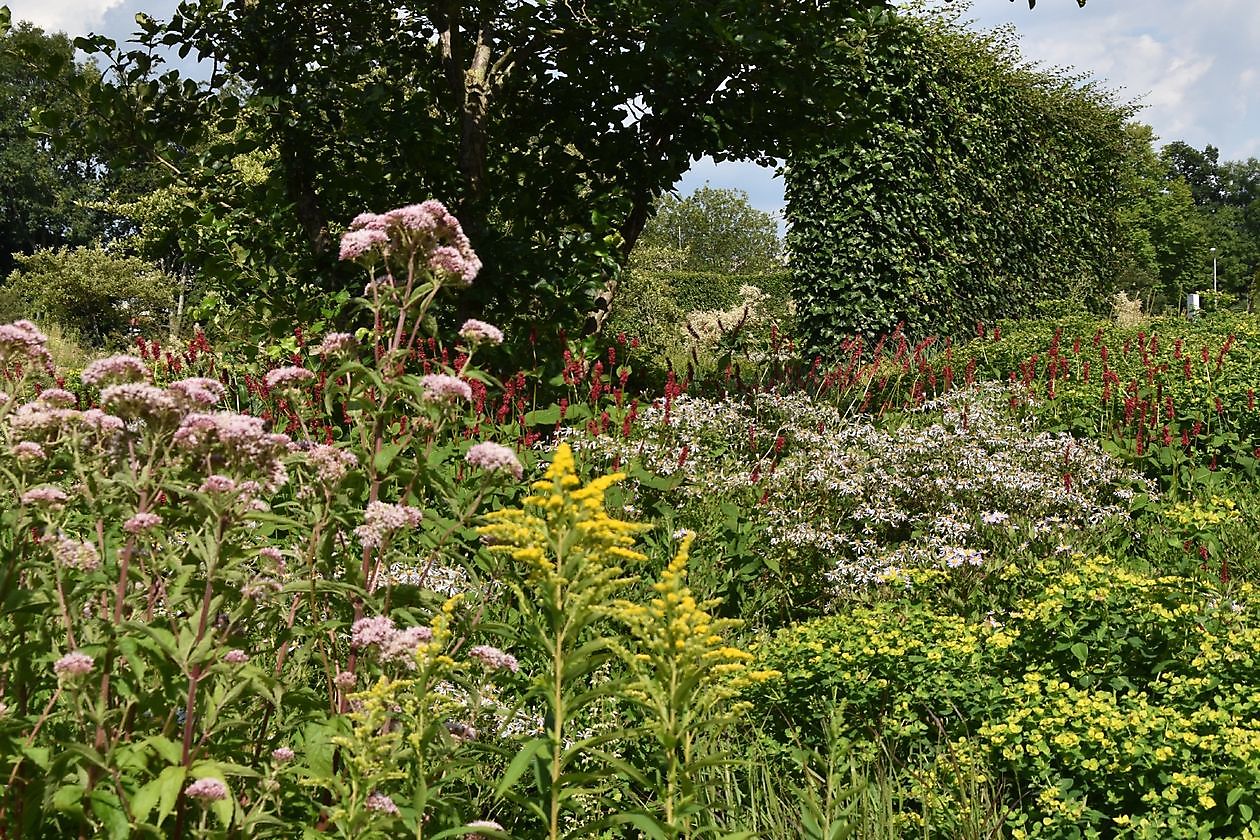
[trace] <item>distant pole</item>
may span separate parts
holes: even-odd
[[[1217,259],[1216,255],[1217,249],[1213,246],[1210,250],[1213,261],[1213,297],[1214,309],[1219,308],[1217,293]]]

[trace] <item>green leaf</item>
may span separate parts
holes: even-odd
[[[116,795],[112,790],[98,786],[92,792],[89,800],[92,813],[104,826],[111,840],[125,840],[131,836],[130,822]]]
[[[55,791],[52,798],[52,807],[58,811],[81,811],[84,797],[85,787],[80,784],[63,785]]]
[[[373,463],[377,473],[383,473],[389,470],[390,465],[402,450],[404,444],[396,442],[392,442],[383,445],[380,450],[376,453]]]
[[[525,418],[525,423],[530,426],[553,425],[560,421],[560,407],[557,405],[553,405],[545,409],[534,410],[526,413]]]
[[[1088,651],[1087,645],[1082,642],[1078,642],[1070,646],[1071,653],[1079,660],[1083,666],[1086,662]]]
[[[657,840],[669,840],[669,827],[651,815],[640,813],[624,813],[615,815],[611,818],[611,822],[631,825],[648,836]]]
[[[158,813],[157,824],[159,825],[173,812],[184,782],[186,778],[186,768],[181,765],[165,767],[157,779],[158,787]]]
[[[530,766],[537,754],[547,749],[549,745],[548,739],[533,739],[524,745],[510,763],[496,787],[495,796],[502,797],[519,779]]]
[[[131,798],[130,807],[133,818],[138,824],[147,822],[149,815],[158,802],[161,785],[160,777],[145,783]]]

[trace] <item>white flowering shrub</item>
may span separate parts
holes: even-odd
[[[781,594],[795,603],[883,581],[890,571],[908,567],[983,568],[1034,546],[1053,550],[1088,529],[1125,518],[1132,495],[1155,490],[1097,445],[1062,434],[1039,433],[1009,418],[1002,389],[991,386],[958,391],[909,413],[898,426],[844,414],[802,392],[768,392],[717,401],[684,397],[645,409],[631,435],[572,436],[573,444],[611,463],[640,465],[650,476],[667,477],[679,522],[704,532],[714,527],[716,499],[733,501],[756,524],[757,552],[765,558],[767,577],[778,577]],[[639,486],[640,497],[652,496],[660,478],[649,478]],[[646,498],[629,500],[631,507],[648,506]]]

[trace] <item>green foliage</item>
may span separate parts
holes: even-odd
[[[109,179],[96,152],[81,135],[68,131],[60,148],[38,133],[39,122],[67,129],[78,116],[71,88],[94,81],[100,75],[94,66],[76,64],[72,45],[64,35],[47,34],[25,24],[6,32],[0,29],[0,278],[13,270],[13,253],[30,253],[40,248],[87,244],[105,231],[105,219],[89,205],[107,192]],[[33,50],[43,54],[43,68],[30,65],[23,55]]]
[[[1207,250],[1205,225],[1195,207],[1191,187],[1181,176],[1173,177],[1166,163],[1157,158],[1151,145],[1153,137],[1149,127],[1131,123],[1125,130],[1132,141],[1132,161],[1127,171],[1130,181],[1125,187],[1131,199],[1121,211],[1120,221],[1123,240],[1123,265],[1118,285],[1136,292],[1148,313],[1167,307],[1175,311],[1183,305],[1184,294],[1200,287],[1203,281],[1203,255]]]
[[[595,10],[554,3],[486,3],[431,7],[400,18],[391,4],[325,0],[294,7],[276,0],[184,3],[166,23],[141,15],[136,43],[122,49],[102,38],[81,39],[79,46],[116,69],[107,83],[84,92],[84,111],[98,117],[97,134],[125,136],[134,158],[160,163],[172,180],[200,195],[241,156],[275,149],[267,189],[200,203],[203,225],[217,227],[242,269],[213,268],[226,279],[241,274],[248,292],[259,274],[278,288],[348,285],[331,260],[337,230],[330,220],[349,218],[366,206],[395,205],[418,193],[441,196],[456,208],[485,257],[487,282],[469,293],[469,305],[528,321],[551,316],[569,323],[590,305],[590,294],[610,277],[641,232],[655,198],[675,183],[696,155],[764,159],[789,136],[818,129],[819,102],[839,108],[842,89],[818,86],[817,79],[840,76],[855,63],[872,12],[884,8],[885,0],[834,0],[767,5],[747,0],[668,10],[643,0]],[[163,47],[214,62],[220,70],[207,87],[164,67],[152,56]]]
[[[1024,66],[1008,36],[965,32],[949,17],[902,17],[884,48],[872,56],[866,74],[844,80],[865,92],[863,107],[836,118],[829,145],[795,149],[786,174],[789,232],[800,321],[809,351],[833,356],[846,335],[890,333],[899,322],[913,336],[958,334],[994,317],[1027,314],[1044,298],[1074,298],[1096,307],[1105,301],[1114,280],[1119,211],[1124,199],[1116,174],[1127,165],[1123,122],[1130,111],[1075,77]]]
[[[172,289],[174,281],[151,264],[137,258],[116,256],[100,248],[42,250],[30,255],[16,255],[18,268],[8,277],[5,288],[17,298],[26,317],[46,318],[74,331],[97,346],[123,340],[132,328],[147,331],[164,330],[175,300]]]
[[[1183,180],[1188,186],[1203,229],[1203,243],[1194,255],[1197,259],[1196,287],[1210,288],[1212,276],[1212,256],[1216,257],[1217,281],[1221,289],[1236,292],[1248,291],[1254,272],[1260,268],[1260,161],[1253,157],[1245,161],[1220,161],[1219,150],[1209,144],[1202,152],[1181,141],[1174,141],[1161,149],[1160,158],[1170,174],[1170,179]],[[1208,248],[1216,248],[1215,254],[1210,254]]]
[[[767,715],[821,734],[834,695],[854,733],[883,732],[898,751],[936,742],[937,732],[951,740],[950,752],[1006,781],[1009,830],[1017,837],[1089,836],[1090,830],[1121,836],[1243,836],[1254,823],[1259,731],[1255,724],[1255,686],[1260,668],[1254,652],[1260,632],[1251,588],[1233,593],[1233,603],[1219,601],[1189,577],[1140,575],[1102,557],[1034,563],[990,576],[985,593],[958,610],[948,593],[954,585],[949,571],[919,572],[895,580],[913,599],[854,607],[842,615],[784,631],[762,646],[759,661],[785,674],[756,700]],[[901,753],[931,769],[940,758]]]
[[[1192,320],[1173,317],[1152,319],[1140,325],[1124,327],[1086,317],[1000,323],[994,332],[957,348],[954,364],[974,364],[980,377],[1017,383],[1011,395],[1012,412],[1034,418],[1041,427],[1100,441],[1109,453],[1128,459],[1174,494],[1194,491],[1218,480],[1217,470],[1229,469],[1250,478],[1256,476],[1260,421],[1256,392],[1260,377],[1260,325],[1255,316],[1226,311],[1206,312]]]
[[[606,329],[612,333],[633,336],[640,342],[640,363],[636,365],[636,383],[650,388],[664,381],[667,370],[689,371],[691,378],[702,386],[722,380],[727,364],[740,364],[744,376],[753,381],[769,359],[772,328],[781,336],[793,332],[794,310],[789,294],[790,273],[782,271],[748,275],[651,269],[640,264],[637,255],[620,280],[616,303]],[[755,299],[749,304],[748,286],[756,290]]]
[[[754,209],[743,191],[711,188],[706,185],[685,198],[667,192],[656,203],[653,216],[646,225],[636,244],[636,248],[671,247],[683,254],[679,270],[725,274],[748,274],[774,271],[782,268],[782,249],[774,216]]]

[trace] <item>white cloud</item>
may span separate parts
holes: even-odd
[[[1066,0],[1040,3],[1035,11],[998,0],[976,0],[971,10],[983,28],[1013,22],[1025,57],[1052,66],[1070,65],[1120,91],[1122,99],[1136,99],[1144,108],[1136,118],[1152,125],[1163,141],[1183,140],[1199,147],[1210,143],[1219,147],[1224,158],[1233,159],[1253,154],[1260,144],[1260,110],[1251,106],[1257,74],[1252,58],[1260,33],[1260,5],[1253,0],[1093,0],[1082,10]]]
[[[4,0],[4,4],[9,6],[14,20],[26,20],[48,31],[62,31],[72,36],[84,35],[102,23],[106,12],[123,4],[124,0]]]

